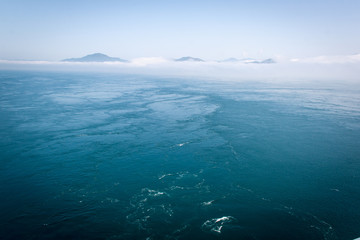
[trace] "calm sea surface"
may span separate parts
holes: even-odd
[[[352,239],[360,237],[360,91],[351,88],[319,87],[281,87],[270,84],[248,83],[210,82],[193,79],[173,79],[115,74],[90,74],[0,71],[0,238],[5,239],[259,239]]]

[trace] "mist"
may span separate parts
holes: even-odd
[[[233,63],[212,61],[202,62],[177,62],[160,57],[144,58],[138,58],[132,59],[129,63],[113,62],[99,62],[83,63],[77,62],[27,61],[16,61],[0,60],[0,70],[46,71],[91,72],[147,75],[151,76],[200,79],[223,81],[238,81],[270,83],[286,85],[297,84],[316,84],[321,85],[335,84],[339,86],[360,86],[360,54],[356,55],[324,57],[318,57],[302,59],[276,59],[276,63],[270,64],[260,64],[237,62]]]

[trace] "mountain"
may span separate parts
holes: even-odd
[[[239,59],[235,58],[227,58],[229,59],[225,59],[218,62],[239,62]]]
[[[104,54],[100,53],[95,53],[79,58],[75,58],[65,59],[61,61],[70,62],[129,62],[126,60],[118,58],[110,57]]]
[[[258,60],[250,58],[248,58],[240,60],[241,62],[246,63],[262,64],[265,64],[276,63],[273,59],[269,58],[264,60]]]
[[[260,63],[265,64],[276,63],[276,61],[270,58],[266,59],[260,62]]]
[[[175,61],[182,62],[188,61],[197,62],[205,62],[205,61],[199,58],[196,58],[188,56],[187,57],[183,57],[181,58],[175,59]]]

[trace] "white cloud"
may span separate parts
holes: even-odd
[[[170,61],[166,59],[161,57],[141,57],[143,58],[138,58],[132,59],[130,63],[131,65],[140,66],[144,66],[156,64],[160,64],[165,63]]]
[[[277,63],[273,64],[248,64],[240,62],[189,62],[177,62],[160,57],[151,57],[137,58],[128,63],[113,62],[99,63],[48,62],[44,61],[10,61],[0,60],[0,69],[23,70],[44,70],[67,71],[88,71],[113,72],[131,74],[142,74],[162,76],[202,78],[236,81],[250,81],[273,82],[285,83],[298,82],[331,81],[341,83],[350,82],[360,84],[360,54],[355,55],[341,56],[325,56],[309,58],[286,59],[282,56],[280,60],[276,58]]]
[[[352,55],[346,55],[326,56],[321,56],[306,58],[294,58],[289,61],[295,62],[308,63],[333,64],[340,64],[355,63],[359,63],[360,61],[360,54],[356,54]]]

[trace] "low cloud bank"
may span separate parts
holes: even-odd
[[[356,54],[352,55],[348,55],[328,56],[320,56],[309,58],[304,58],[300,59],[296,58],[290,60],[293,62],[309,63],[328,64],[343,64],[356,63],[360,63],[360,54]]]
[[[132,60],[128,63],[116,62],[89,63],[75,62],[24,61],[16,61],[0,60],[0,70],[38,70],[61,71],[91,71],[119,73],[156,75],[160,76],[201,78],[236,81],[249,81],[272,82],[282,83],[315,81],[320,82],[326,81],[340,83],[355,83],[360,85],[360,54],[355,55],[341,56],[321,56],[312,58],[284,59],[275,59],[278,63],[266,64],[250,64],[242,62],[218,62],[214,61],[200,62],[177,62],[160,57],[142,58],[137,58]]]

